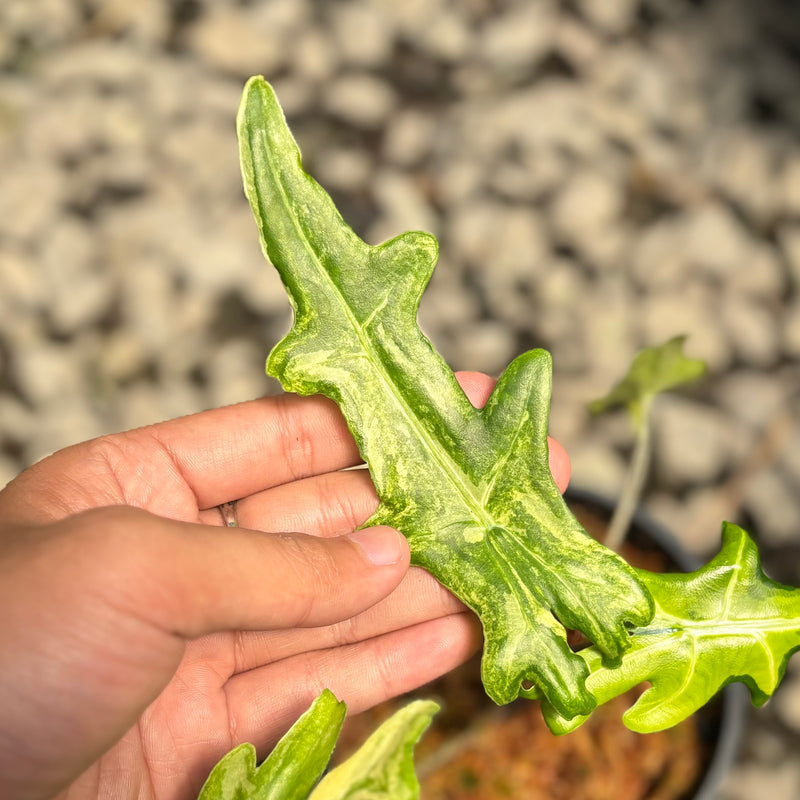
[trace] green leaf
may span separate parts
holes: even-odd
[[[397,711],[377,729],[353,756],[326,775],[308,800],[416,800],[419,796],[419,784],[415,773],[413,761],[413,748],[440,707],[432,701],[421,700],[413,702]]]
[[[606,669],[594,647],[581,652],[592,673],[586,684],[601,704],[646,681],[652,684],[622,718],[628,727],[639,732],[651,732],[671,727],[698,710],[729,682],[742,681],[749,686],[755,705],[762,705],[782,680],[789,657],[800,648],[800,589],[781,585],[764,576],[756,545],[744,530],[731,523],[723,523],[723,545],[718,555],[704,567],[691,574],[658,574],[639,572],[655,599],[656,613],[648,627],[633,631],[632,644],[618,669]],[[564,720],[549,704],[543,703],[544,716],[554,733],[567,733],[579,725],[584,719]]]
[[[705,372],[706,367],[703,361],[686,357],[683,352],[686,336],[678,336],[669,340],[662,345],[643,349],[636,355],[626,376],[605,396],[590,404],[590,412],[600,413],[617,406],[626,406],[638,425],[643,417],[643,410],[654,396],[700,378]]]
[[[256,766],[256,751],[252,744],[246,743],[231,750],[213,769],[201,790],[198,800],[305,800],[323,773],[330,759],[345,716],[345,704],[339,701],[326,688],[278,743],[267,759],[260,766]]]
[[[589,711],[595,702],[584,686],[587,666],[567,645],[564,625],[581,630],[602,650],[608,663],[618,663],[629,642],[628,624],[646,624],[653,612],[650,596],[630,566],[587,535],[566,506],[548,470],[547,430],[551,377],[550,355],[540,349],[519,356],[507,369],[483,410],[473,408],[449,368],[419,329],[416,318],[418,304],[437,258],[437,243],[429,233],[409,232],[376,246],[367,245],[345,224],[326,192],[302,170],[299,153],[271,87],[258,76],[247,83],[237,119],[244,185],[259,227],[263,250],[282,278],[295,313],[293,328],[270,354],[266,368],[289,392],[326,394],[338,403],[369,467],[381,504],[368,524],[388,523],[400,529],[410,541],[413,562],[426,568],[480,616],[485,638],[482,674],[487,693],[498,703],[507,703],[520,694],[523,681],[535,683],[566,717]]]

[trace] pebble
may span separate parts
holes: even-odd
[[[370,130],[382,127],[396,104],[395,92],[385,83],[365,72],[344,74],[331,83],[323,99],[324,108],[332,114],[355,127]]]
[[[720,310],[721,321],[736,356],[746,365],[768,368],[775,364],[780,358],[780,347],[779,332],[774,310],[765,304],[746,298],[732,297],[722,304]]]
[[[775,546],[788,544],[796,540],[797,532],[800,528],[800,509],[795,502],[796,491],[779,471],[772,469],[768,471],[762,471],[749,478],[743,500],[744,509],[757,521],[753,533],[759,537],[759,541],[763,541]]]
[[[677,487],[708,484],[719,478],[734,463],[741,448],[736,442],[736,428],[730,422],[729,418],[710,407],[675,394],[667,394],[658,398],[658,404],[654,411],[654,461],[658,477],[667,485]]]
[[[572,174],[557,196],[552,207],[552,223],[558,234],[568,243],[580,248],[590,246],[591,241],[611,228],[621,212],[624,201],[619,184],[599,171],[591,170],[582,170]]]
[[[277,72],[287,61],[289,49],[284,46],[285,37],[290,31],[257,25],[255,19],[244,9],[230,5],[212,4],[192,27],[187,38],[189,48],[207,67],[241,78],[246,78],[253,74],[268,74]]]

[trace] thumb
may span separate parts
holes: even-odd
[[[124,571],[117,570],[114,592],[116,608],[127,593],[121,592],[120,577],[128,586],[138,619],[149,618],[154,624],[187,639],[222,630],[263,630],[325,625],[351,617],[378,602],[398,585],[409,566],[409,547],[403,535],[388,527],[367,528],[346,536],[326,538],[296,533],[271,533],[166,520],[137,510],[116,508],[105,526],[107,542],[117,552],[109,555],[112,563],[129,565]]]

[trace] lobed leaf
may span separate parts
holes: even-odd
[[[628,626],[647,624],[654,612],[648,590],[630,566],[586,534],[566,506],[550,474],[546,439],[551,377],[550,354],[538,349],[520,356],[508,366],[483,410],[473,408],[450,370],[417,326],[417,306],[437,259],[437,241],[427,233],[408,232],[377,246],[368,246],[344,223],[329,196],[302,168],[299,153],[271,87],[259,76],[247,82],[237,120],[245,190],[258,224],[263,250],[280,274],[295,312],[293,328],[268,356],[267,369],[290,392],[327,395],[338,403],[368,466],[381,503],[368,524],[391,524],[409,539],[413,562],[426,568],[477,613],[483,624],[485,643],[481,673],[487,693],[498,703],[510,702],[531,681],[566,718],[592,710],[595,700],[585,687],[588,665],[567,646],[565,626],[580,630],[596,644],[608,664],[618,663],[629,644]]]
[[[698,379],[705,373],[706,365],[702,360],[687,358],[683,352],[686,336],[677,336],[658,346],[645,348],[637,353],[626,375],[607,395],[593,402],[590,406],[591,413],[601,413],[606,410],[618,406],[627,406],[637,424],[642,420],[642,410],[652,398],[661,393]]]
[[[413,749],[440,707],[432,701],[417,700],[398,710],[374,732],[354,755],[326,775],[308,799],[311,800],[411,800],[418,800],[420,789],[413,764]]]
[[[245,743],[233,749],[221,759],[209,775],[197,800],[306,800],[327,766],[339,735],[346,711],[344,703],[338,701],[326,688],[278,743],[268,757],[259,767],[256,763],[256,752],[253,744]]]
[[[690,574],[657,574],[640,571],[641,578],[649,588],[657,606],[654,618],[648,626],[634,631],[631,646],[618,669],[607,669],[595,647],[580,652],[592,673],[586,683],[599,705],[646,681],[652,684],[622,718],[628,727],[639,732],[651,732],[671,727],[701,708],[728,683],[742,680],[750,689],[755,705],[762,705],[781,682],[790,655],[800,648],[800,589],[780,585],[764,575],[756,545],[745,531],[731,523],[723,524],[722,547],[718,555],[704,567]],[[555,733],[567,733],[582,723],[586,717],[566,720],[545,700],[542,708],[548,724]]]

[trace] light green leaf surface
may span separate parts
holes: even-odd
[[[245,743],[230,751],[212,770],[197,800],[305,800],[323,773],[331,757],[346,711],[344,703],[338,701],[330,691],[324,690],[321,694],[278,743],[267,759],[258,767],[256,763],[256,751],[252,744]]]
[[[652,732],[673,726],[706,704],[722,687],[737,680],[748,684],[755,704],[761,706],[779,685],[791,654],[800,648],[800,589],[780,585],[763,575],[757,548],[746,532],[734,524],[724,523],[722,548],[717,556],[704,567],[691,574],[656,574],[640,571],[656,602],[656,615],[648,627],[636,630],[631,648],[625,653],[621,667],[612,671],[604,667],[600,656],[593,647],[581,652],[592,673],[586,684],[601,704],[644,682],[652,684],[622,718],[628,727],[639,732]],[[555,733],[567,733],[582,723],[583,719],[564,720],[546,701],[542,706],[548,724]]]
[[[326,394],[339,404],[368,466],[380,499],[380,507],[368,524],[390,523],[409,539],[414,563],[425,567],[478,614],[484,627],[483,681],[488,694],[500,704],[517,698],[524,680],[534,683],[566,717],[590,711],[595,701],[585,688],[586,663],[567,646],[564,625],[583,631],[602,651],[608,663],[617,663],[630,641],[626,625],[646,625],[653,613],[651,598],[630,566],[585,533],[566,506],[549,472],[546,440],[551,378],[550,355],[541,349],[521,355],[506,369],[484,410],[472,407],[451,371],[417,326],[416,310],[437,258],[437,241],[427,233],[406,233],[378,246],[368,246],[345,224],[326,192],[302,170],[299,153],[271,87],[261,78],[252,78],[246,86],[237,120],[244,185],[259,227],[263,250],[282,278],[295,313],[293,329],[272,351],[266,368],[289,392]]]
[[[417,700],[398,710],[377,729],[354,755],[326,775],[308,800],[416,800],[419,796],[419,784],[414,770],[413,751],[415,745],[428,726],[439,707],[433,701]]]
[[[687,358],[683,352],[686,336],[677,336],[658,346],[643,349],[636,355],[626,376],[605,396],[593,402],[590,406],[591,413],[601,413],[606,410],[618,406],[627,406],[637,425],[642,421],[645,408],[652,398],[661,393],[698,379],[705,373],[706,365],[702,360]]]

